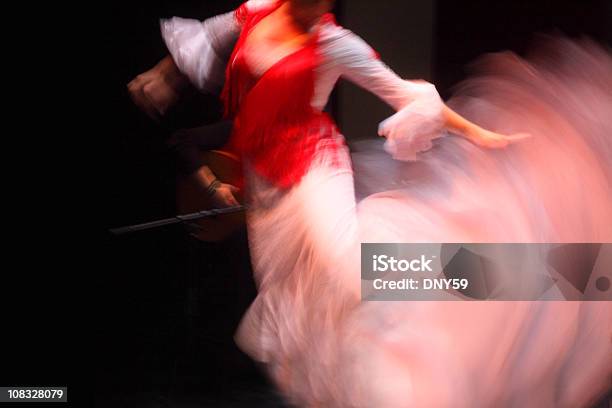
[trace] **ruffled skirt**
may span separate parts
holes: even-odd
[[[347,148],[332,152],[322,147],[302,181],[288,190],[279,190],[253,172],[246,172],[250,207],[247,217],[250,249],[259,294],[242,321],[235,339],[244,351],[266,366],[271,377],[290,400],[301,406],[348,407],[488,407],[523,406],[527,407],[588,406],[609,390],[612,370],[612,302],[360,302],[360,242],[612,242],[612,57],[593,44],[556,41],[548,43],[526,61],[510,53],[490,56],[480,62],[479,75],[463,84],[450,104],[461,113],[485,127],[504,133],[530,132],[533,138],[499,151],[485,151],[457,137],[443,137],[415,163],[394,161],[384,152],[382,139],[356,143],[351,156]]]

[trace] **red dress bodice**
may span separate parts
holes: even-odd
[[[334,147],[343,142],[341,138],[336,137],[337,131],[334,123],[328,115],[313,108],[311,104],[314,91],[315,69],[319,61],[317,53],[317,33],[313,35],[306,45],[297,51],[280,59],[269,68],[258,78],[252,72],[244,56],[244,43],[251,29],[264,17],[273,11],[276,7],[250,14],[237,14],[237,18],[244,18],[242,33],[234,50],[227,69],[225,88],[223,94],[227,116],[234,120],[233,133],[226,147],[230,151],[236,154],[256,172],[277,186],[283,188],[288,188],[300,181],[308,169],[318,148],[323,145],[327,148]],[[329,143],[318,143],[323,139],[328,139]],[[323,18],[329,19],[331,15]]]

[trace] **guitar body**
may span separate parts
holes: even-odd
[[[205,218],[192,222],[199,227],[192,235],[203,242],[215,242],[224,240],[245,225],[245,212],[231,213],[210,218]],[[205,191],[194,181],[185,177],[180,177],[177,181],[177,212],[182,215],[215,208],[214,204]],[[242,175],[241,165],[237,157],[227,152],[215,150],[201,153],[205,163],[222,183],[239,185]],[[235,196],[239,203],[244,204],[244,198],[241,190]]]

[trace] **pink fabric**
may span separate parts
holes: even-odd
[[[497,152],[483,150],[459,138],[448,138],[416,164],[390,160],[379,142],[363,142],[355,154],[352,172],[347,149],[342,151],[344,166],[330,166],[331,157],[321,149],[303,179],[289,190],[279,189],[247,168],[251,207],[248,214],[249,243],[259,294],[240,325],[235,339],[243,350],[265,366],[285,396],[300,406],[351,407],[529,407],[590,406],[609,389],[609,375],[612,370],[612,302],[360,302],[359,247],[360,242],[610,242],[612,238],[612,181],[611,128],[602,112],[612,111],[610,75],[612,58],[600,49],[559,41],[538,52],[544,62],[529,62],[507,54],[492,56],[481,63],[483,74],[465,83],[461,92],[451,102],[455,108],[496,130],[533,132],[534,139]],[[548,60],[551,49],[584,66],[581,70],[563,69],[558,56]],[[377,191],[356,202],[354,181],[362,191]],[[611,272],[600,270],[592,275],[589,288],[597,277]]]

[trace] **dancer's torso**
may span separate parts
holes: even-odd
[[[224,92],[227,114],[234,118],[234,132],[227,148],[237,153],[248,163],[250,168],[280,188],[287,188],[299,182],[310,166],[319,148],[338,150],[344,143],[333,122],[322,110],[338,76],[326,75],[328,81],[322,81],[320,86],[316,86],[318,70],[322,62],[319,45],[322,27],[333,24],[333,16],[325,15],[298,47],[285,47],[272,51],[267,47],[257,47],[257,43],[250,36],[256,26],[278,8],[277,3],[260,11],[245,13],[242,32],[228,66],[226,88]]]

